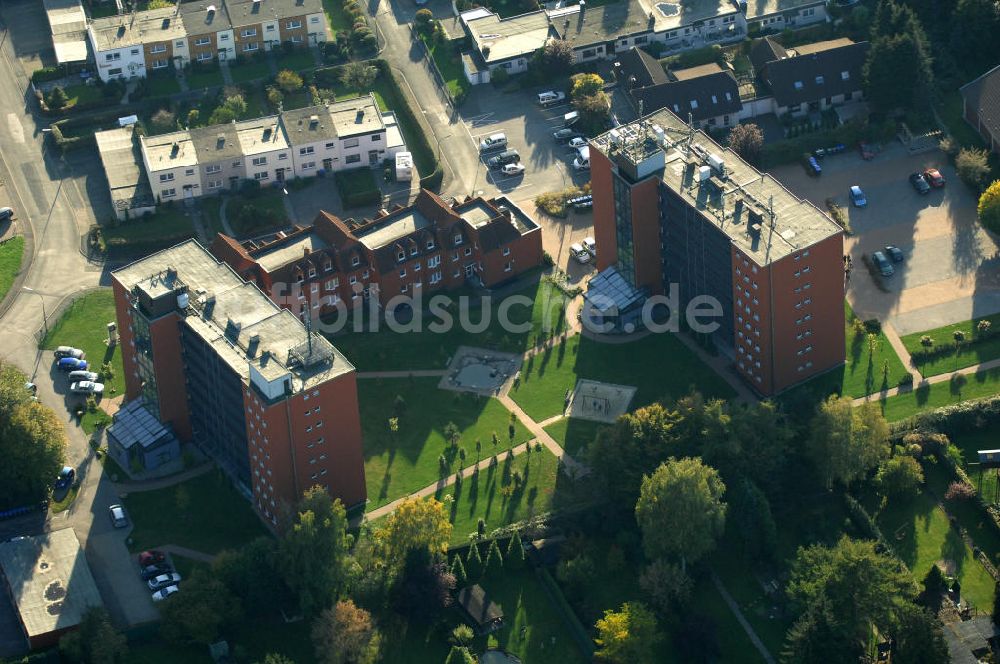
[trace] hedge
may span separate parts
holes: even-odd
[[[949,437],[973,430],[1000,426],[1000,396],[991,396],[983,399],[961,402],[930,411],[917,414],[911,418],[895,425],[894,429],[899,430],[931,429],[943,433]]]
[[[64,75],[63,71],[56,67],[44,67],[44,68],[34,71],[31,76],[32,82],[37,83],[45,82],[55,80],[63,77]]]
[[[975,331],[971,338],[968,338],[960,344],[953,341],[951,342],[939,343],[929,347],[922,347],[910,353],[915,365],[919,365],[947,355],[955,354],[962,350],[966,350],[986,341],[990,340],[1000,335],[1000,330],[995,330],[992,328],[984,332]]]
[[[397,79],[395,73],[386,61],[382,59],[374,60],[381,74],[392,88],[397,102],[393,109],[402,122],[409,123],[414,129],[415,136],[411,135],[411,140],[416,138],[417,144],[407,146],[413,154],[419,171],[424,172],[420,164],[422,160],[428,167],[429,174],[423,175],[420,181],[421,187],[434,190],[439,189],[443,179],[443,171],[438,156],[430,142],[423,124],[419,121],[418,116],[411,104],[410,99],[404,92]]]

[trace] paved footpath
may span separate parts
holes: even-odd
[[[442,377],[447,375],[447,370],[404,370],[400,371],[385,371],[357,372],[356,377],[359,379],[371,379],[384,378],[391,379],[415,377]]]
[[[718,591],[748,636],[767,664],[775,664],[775,660],[767,648],[760,639],[752,627],[746,619],[738,605],[723,584],[721,580],[714,571],[711,574],[712,580]]]

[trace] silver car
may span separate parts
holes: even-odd
[[[72,382],[70,388],[72,392],[80,394],[92,394],[99,395],[103,393],[104,385],[105,384],[91,381]]]
[[[175,586],[182,580],[181,575],[175,572],[163,574],[148,580],[147,583],[150,591],[154,592],[169,586]]]
[[[113,525],[116,528],[123,528],[129,525],[125,510],[123,506],[119,504],[109,506],[109,515]]]
[[[70,346],[59,346],[54,352],[55,359],[60,359],[70,357],[76,359],[84,359],[85,355],[84,351]]]
[[[179,588],[175,585],[171,585],[164,588],[158,591],[153,593],[151,597],[154,602],[158,602],[163,600],[167,598],[173,594],[179,592]]]
[[[81,381],[97,382],[99,376],[97,373],[84,370],[76,370],[70,372],[68,376],[71,383]]]

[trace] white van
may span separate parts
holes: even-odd
[[[537,97],[539,105],[543,106],[543,107],[552,105],[564,101],[566,96],[564,92],[550,91],[538,93]]]
[[[579,113],[576,111],[572,111],[565,114],[563,119],[563,123],[566,127],[570,126],[576,122],[579,118]]]
[[[589,170],[590,164],[589,145],[579,148],[577,158],[574,158],[573,165],[576,170]]]
[[[499,149],[505,149],[508,143],[506,135],[503,133],[497,133],[487,137],[480,142],[480,151],[482,152],[491,151]]]

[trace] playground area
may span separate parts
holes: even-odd
[[[636,387],[602,382],[584,379],[580,379],[568,397],[568,417],[607,423],[613,423],[619,417],[627,412],[636,391]]]
[[[499,394],[503,386],[516,375],[521,365],[521,355],[500,352],[478,348],[461,346],[449,364],[447,374],[442,378],[438,387],[442,389],[471,392],[487,396]]]

